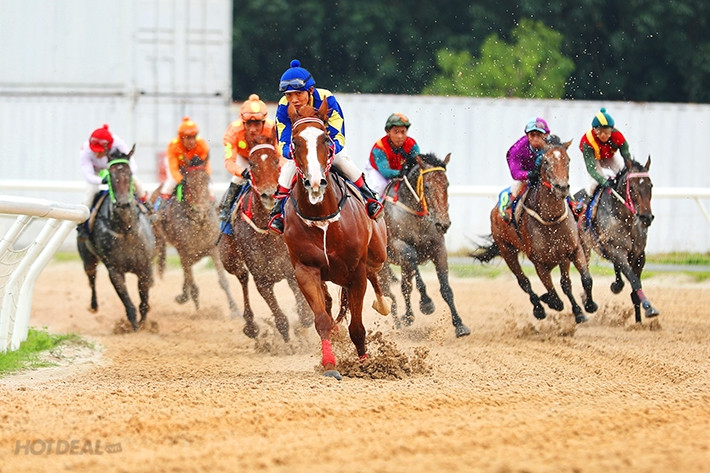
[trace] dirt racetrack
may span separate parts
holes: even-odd
[[[252,298],[262,332],[257,342],[242,335],[243,319],[229,320],[226,301],[210,268],[196,270],[203,308],[174,303],[183,276],[172,268],[151,292],[153,330],[124,334],[112,333],[125,314],[102,266],[98,277],[100,312],[88,312],[89,288],[79,262],[51,263],[36,285],[31,324],[58,332],[77,332],[96,343],[97,350],[79,347],[64,350],[60,365],[0,379],[0,472],[90,471],[95,472],[470,472],[702,472],[710,470],[710,285],[677,275],[661,275],[645,280],[645,292],[661,312],[659,321],[634,328],[626,289],[618,297],[609,293],[609,278],[596,278],[594,292],[601,309],[590,322],[575,328],[570,311],[551,313],[545,321],[534,320],[526,297],[508,273],[495,279],[453,279],[453,287],[459,312],[473,335],[457,340],[432,272],[424,274],[438,308],[433,316],[419,315],[411,328],[395,331],[391,318],[382,318],[369,308],[373,295],[367,294],[365,322],[371,337],[369,366],[358,366],[349,339],[343,338],[334,344],[345,377],[341,382],[319,375],[319,343],[314,328],[296,333],[288,346],[277,335],[263,301],[252,285]],[[293,298],[284,282],[276,288],[293,325],[296,320]],[[230,276],[231,289],[243,307],[237,281]],[[128,277],[135,298],[135,277]],[[575,293],[582,292],[576,277]]]

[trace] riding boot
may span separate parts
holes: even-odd
[[[368,215],[371,219],[376,220],[381,214],[383,210],[383,205],[379,201],[375,193],[371,190],[366,182],[362,178],[362,185],[358,186],[359,190],[366,201],[366,206]]]
[[[583,215],[586,211],[589,204],[591,200],[591,196],[587,193],[585,189],[582,189],[574,195],[574,213],[578,216]]]
[[[228,222],[230,218],[231,214],[231,210],[235,200],[241,191],[243,186],[232,182],[231,181],[220,205],[219,221]]]
[[[271,211],[269,219],[268,228],[275,233],[280,235],[284,233],[283,205],[291,190],[280,185],[274,195],[274,197],[277,201]]]

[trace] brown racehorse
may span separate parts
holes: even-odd
[[[587,312],[594,312],[598,308],[592,297],[592,280],[574,217],[566,200],[569,193],[569,157],[566,150],[572,142],[561,143],[558,137],[551,135],[541,162],[540,179],[529,188],[518,204],[522,209],[521,213],[516,211],[514,221],[508,224],[501,217],[495,205],[490,214],[493,244],[472,254],[474,258],[485,262],[499,255],[503,257],[510,269],[514,273],[521,288],[527,293],[532,304],[534,317],[543,319],[547,316],[540,301],[544,302],[551,308],[558,311],[563,310],[563,302],[559,297],[552,282],[551,271],[558,265],[561,273],[561,286],[571,303],[576,322],[580,323],[588,320],[574,298],[569,272],[571,261],[580,273],[585,295],[584,305]],[[538,297],[533,290],[521,267],[518,257],[520,251],[527,255],[548,292]]]
[[[449,283],[448,270],[448,259],[444,236],[450,225],[448,195],[449,182],[445,171],[450,159],[450,154],[442,161],[432,154],[422,154],[417,157],[416,163],[409,163],[405,168],[405,175],[400,179],[394,180],[384,191],[385,216],[388,232],[388,250],[389,262],[401,266],[401,288],[405,304],[405,313],[401,321],[408,326],[415,320],[411,305],[412,277],[416,279],[417,287],[421,295],[420,310],[425,314],[431,314],[434,310],[433,302],[426,292],[426,288],[417,267],[429,261],[434,263],[442,296],[449,307],[457,338],[469,335],[471,330],[462,322],[454,303],[454,295]],[[396,315],[396,304],[393,298],[392,312],[395,317],[395,323],[400,323]],[[383,282],[389,279],[388,267],[381,274]],[[384,284],[385,295],[391,296],[389,284]]]
[[[598,192],[589,209],[579,220],[579,228],[588,258],[592,249],[614,264],[615,280],[611,285],[611,291],[617,294],[623,289],[622,273],[629,281],[632,289],[631,296],[635,312],[635,321],[641,324],[641,308],[643,308],[645,316],[649,318],[658,316],[659,312],[651,303],[642,290],[641,275],[645,265],[646,257],[645,252],[648,230],[654,218],[651,208],[652,189],[653,185],[649,173],[651,161],[650,155],[645,165],[632,160],[625,159],[625,167],[614,180],[613,189]]]
[[[236,315],[237,307],[229,291],[229,285],[216,244],[219,234],[219,227],[216,209],[209,192],[210,177],[206,170],[206,163],[199,158],[194,157],[184,173],[184,178],[177,190],[178,194],[182,194],[182,198],[173,197],[155,214],[154,229],[156,240],[157,263],[160,276],[164,273],[166,253],[166,244],[170,243],[175,247],[179,255],[184,277],[182,292],[174,299],[181,305],[191,299],[199,310],[199,289],[194,280],[192,266],[206,256],[210,256],[216,269],[219,283],[227,297],[232,316]],[[153,192],[153,199],[158,196],[159,188]]]
[[[236,203],[231,218],[231,234],[223,231],[218,244],[221,259],[227,271],[236,276],[242,286],[244,302],[244,318],[246,322],[243,331],[249,338],[256,338],[259,332],[249,300],[248,287],[249,272],[253,276],[256,287],[272,311],[277,329],[285,341],[289,341],[289,322],[279,305],[274,293],[274,285],[285,278],[295,296],[301,325],[305,327],[312,325],[312,316],[304,297],[298,286],[286,246],[282,238],[268,231],[269,214],[276,202],[273,195],[277,189],[281,158],[276,150],[276,137],[258,135],[250,145],[249,161],[250,175],[248,186]]]
[[[383,295],[377,276],[387,257],[387,234],[384,220],[372,221],[368,216],[364,205],[342,179],[337,179],[330,170],[333,157],[333,146],[326,130],[327,104],[324,100],[317,112],[313,107],[305,106],[298,111],[290,104],[288,111],[292,126],[292,156],[298,169],[298,177],[285,206],[285,226],[284,237],[299,285],[314,314],[315,327],[321,339],[322,363],[326,375],[340,379],[330,341],[331,331],[337,326],[330,312],[331,305],[325,281],[330,281],[342,287],[347,298],[351,315],[349,334],[361,360],[366,357],[366,332],[362,322],[363,302],[368,279],[376,294],[375,309],[385,315],[389,313],[390,303]]]

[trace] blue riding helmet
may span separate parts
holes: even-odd
[[[306,91],[315,85],[315,81],[310,73],[305,69],[300,66],[300,60],[295,59],[290,62],[290,67],[285,71],[281,77],[279,85],[279,91],[283,93],[294,91]]]
[[[550,130],[545,120],[539,117],[529,119],[525,127],[525,132],[526,134],[532,131],[537,131],[544,134],[549,134]]]

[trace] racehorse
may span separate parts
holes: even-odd
[[[139,210],[133,191],[132,173],[128,162],[135,149],[135,144],[127,155],[115,150],[109,157],[108,168],[103,174],[107,179],[109,188],[108,192],[100,196],[96,208],[89,220],[90,234],[88,238],[77,238],[77,245],[91,289],[91,311],[95,313],[98,309],[95,284],[98,263],[102,260],[108,271],[110,280],[125,308],[127,317],[134,331],[144,324],[149,307],[149,290],[153,283],[152,260],[155,245],[155,241],[150,221],[146,214]],[[136,309],[131,299],[126,286],[125,273],[135,273],[138,279],[140,321],[136,319]]]
[[[552,282],[551,273],[554,267],[559,266],[561,275],[561,287],[571,303],[576,323],[582,323],[588,319],[574,298],[569,272],[570,262],[574,263],[581,276],[582,285],[585,292],[584,305],[586,311],[591,313],[598,310],[592,296],[592,278],[588,269],[588,263],[567,198],[569,193],[569,166],[570,160],[567,150],[572,141],[561,143],[557,136],[552,135],[548,140],[540,166],[540,178],[527,189],[517,204],[522,210],[516,208],[513,221],[506,223],[500,215],[495,205],[490,214],[493,243],[489,246],[483,246],[470,255],[484,263],[497,256],[502,256],[533,305],[533,315],[538,319],[544,319],[547,315],[540,301],[545,302],[552,310],[561,311],[564,306]],[[522,270],[518,257],[520,251],[527,255],[548,292],[538,297],[533,290],[529,280]]]
[[[416,164],[405,167],[405,175],[402,179],[394,180],[384,192],[385,216],[388,233],[388,262],[401,267],[401,288],[405,304],[404,324],[409,325],[414,321],[414,316],[411,305],[412,277],[416,278],[417,286],[421,295],[420,310],[427,315],[434,311],[434,305],[427,293],[419,271],[418,266],[430,260],[434,263],[440,286],[440,292],[450,309],[452,321],[457,337],[469,335],[471,330],[462,322],[454,303],[454,296],[448,278],[448,262],[445,241],[445,234],[451,224],[448,211],[448,181],[446,171],[450,158],[450,154],[442,161],[432,154],[422,154],[417,157]],[[392,312],[396,315],[396,300],[391,296],[390,284],[382,284],[386,295],[393,298]],[[390,273],[388,267],[381,272],[381,281],[388,281]],[[396,316],[395,322],[400,323]]]
[[[330,334],[337,326],[331,315],[331,301],[325,281],[330,281],[342,287],[341,314],[346,300],[351,314],[349,333],[361,360],[366,358],[366,332],[362,322],[363,301],[369,279],[377,298],[372,307],[385,316],[390,310],[390,303],[383,295],[377,276],[387,257],[387,235],[384,220],[374,221],[369,218],[357,190],[347,186],[344,180],[336,177],[330,170],[334,154],[333,146],[325,125],[328,112],[326,101],[318,110],[305,105],[298,112],[293,105],[289,105],[288,111],[292,126],[292,156],[297,168],[298,177],[285,206],[285,230],[283,236],[294,268],[298,284],[314,314],[315,327],[321,339],[322,364],[326,375],[340,379],[330,341]]]
[[[294,270],[288,255],[286,246],[282,238],[269,232],[267,227],[270,212],[276,202],[273,196],[277,188],[281,159],[275,147],[276,137],[258,135],[250,145],[250,176],[248,186],[237,201],[232,212],[231,223],[232,230],[230,234],[223,232],[218,243],[220,256],[226,270],[237,277],[242,287],[244,302],[244,311],[243,316],[246,322],[243,331],[249,338],[256,338],[259,332],[259,328],[254,321],[254,314],[249,303],[248,286],[249,272],[253,276],[257,289],[272,311],[277,329],[285,341],[289,341],[289,322],[279,305],[274,293],[274,285],[285,278],[296,298],[298,314],[303,327],[312,325],[312,316],[296,280]]]
[[[237,307],[230,293],[227,278],[216,244],[219,234],[219,226],[216,209],[210,197],[209,188],[210,177],[206,169],[206,162],[195,156],[184,172],[184,178],[176,190],[177,196],[169,200],[156,214],[154,224],[157,249],[157,262],[159,274],[164,274],[167,242],[171,244],[177,249],[184,276],[182,291],[175,299],[181,305],[191,299],[199,310],[199,289],[194,280],[192,266],[206,256],[210,256],[216,269],[219,283],[227,297],[232,317],[237,313]],[[153,197],[157,196],[159,189],[153,192]]]
[[[622,273],[632,286],[631,299],[634,305],[636,323],[641,323],[641,306],[648,318],[659,315],[659,311],[652,305],[642,290],[641,274],[645,265],[645,251],[648,229],[654,218],[651,208],[652,184],[649,172],[651,161],[650,155],[645,165],[632,160],[624,159],[625,167],[615,179],[612,188],[606,191],[598,192],[585,213],[579,219],[579,228],[586,254],[588,259],[592,247],[599,254],[614,264],[615,280],[611,285],[612,292],[618,294],[623,288]]]

